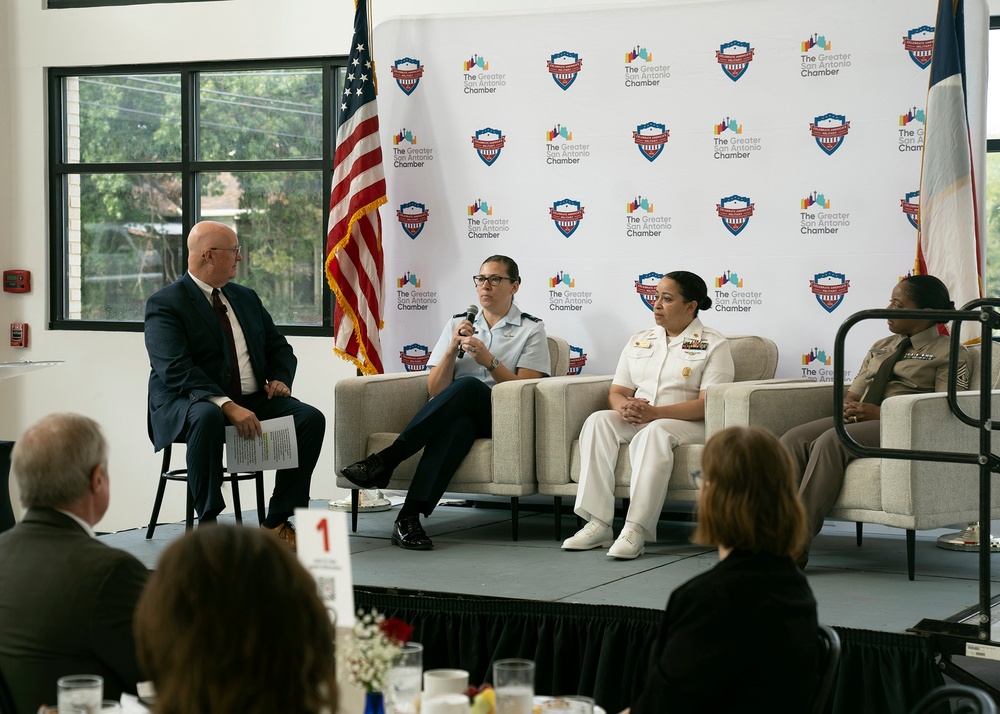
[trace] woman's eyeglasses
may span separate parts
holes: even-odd
[[[474,285],[478,287],[487,282],[492,286],[496,287],[504,280],[508,280],[514,283],[514,279],[502,276],[492,275],[491,276],[475,275],[473,277]]]

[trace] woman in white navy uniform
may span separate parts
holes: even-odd
[[[632,560],[643,553],[646,539],[655,540],[657,523],[664,502],[673,465],[673,449],[678,445],[705,442],[704,408],[705,391],[710,385],[733,382],[734,366],[728,342],[719,331],[704,326],[698,316],[699,310],[707,310],[713,305],[703,278],[686,271],[670,272],[659,281],[653,309],[656,327],[635,333],[622,352],[608,398],[609,409],[595,412],[586,420],[580,435],[581,471],[574,511],[588,523],[561,546],[567,550],[584,550],[610,546],[609,557]],[[614,471],[620,446],[628,442],[631,465],[630,505],[623,530],[612,546],[614,507]]]

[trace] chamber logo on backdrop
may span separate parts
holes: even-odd
[[[727,117],[720,122],[713,125],[713,144],[714,152],[713,156],[714,160],[746,159],[762,148],[761,138],[744,134],[744,125],[732,117]]]
[[[919,190],[915,191],[907,192],[904,197],[900,202],[901,209],[913,228],[919,230]]]
[[[474,203],[466,207],[467,225],[468,231],[467,236],[472,239],[497,239],[510,230],[509,219],[504,218],[494,215],[494,206],[483,199],[477,199]]]
[[[817,144],[827,155],[832,155],[842,144],[850,129],[850,123],[845,116],[832,113],[816,116],[810,126],[810,134],[814,137]]]
[[[489,63],[487,59],[477,54],[473,54],[470,59],[464,61],[463,66],[464,72],[485,71],[489,71]]]
[[[656,291],[658,283],[665,275],[654,271],[638,275],[638,280],[634,280],[635,290],[645,306],[652,312],[656,298]]]
[[[582,68],[582,60],[577,53],[563,51],[552,55],[547,63],[548,70],[556,84],[565,91],[574,83]]]
[[[417,143],[417,137],[411,130],[404,128],[394,134],[392,140],[393,146],[407,145],[415,146]]]
[[[405,286],[411,286],[417,288],[421,288],[421,281],[416,273],[412,273],[407,270],[402,277],[397,279],[397,288],[402,288]]]
[[[845,274],[831,271],[815,274],[814,279],[810,281],[810,290],[815,296],[818,303],[828,312],[832,313],[842,302],[850,287],[850,283]]]
[[[484,57],[474,53],[470,58],[463,62],[463,90],[465,94],[495,94],[499,88],[506,86],[506,74],[490,70],[489,62]]]
[[[412,343],[408,345],[404,345],[399,354],[401,363],[404,367],[406,372],[420,372],[426,370],[430,355],[428,347],[417,343]]]
[[[422,231],[428,219],[429,213],[425,204],[413,201],[402,203],[397,211],[397,219],[411,239],[415,239]]]
[[[814,346],[808,353],[803,354],[802,359],[802,364],[808,366],[812,366],[816,367],[821,366],[832,366],[832,356],[828,356],[826,352]]]
[[[671,77],[670,65],[658,64],[653,64],[653,54],[647,48],[636,45],[633,49],[625,52],[624,79],[624,87],[629,88],[636,88],[655,87],[660,85],[661,81]]]
[[[567,198],[561,200],[555,201],[549,210],[551,218],[561,233],[567,238],[572,235],[579,226],[584,214],[585,209],[580,202]]]
[[[907,31],[907,35],[902,38],[902,44],[913,62],[922,69],[929,67],[932,59],[934,40],[934,27],[924,25]]]
[[[720,45],[720,49],[716,51],[716,59],[726,76],[735,82],[743,76],[753,58],[754,50],[748,42],[734,40]]]
[[[899,115],[899,152],[922,151],[925,119],[925,110],[917,107],[912,107],[904,114]]]
[[[549,293],[549,311],[571,311],[582,312],[584,307],[593,303],[593,292],[576,290],[576,282],[567,271],[560,271],[548,279]]]
[[[560,124],[555,124],[552,128],[546,131],[546,163],[550,165],[565,164],[580,164],[582,160],[590,156],[590,144],[575,143],[573,133],[567,126]]]
[[[631,237],[660,237],[666,231],[670,230],[672,226],[672,218],[668,216],[660,216],[654,215],[654,205],[652,201],[645,197],[638,195],[626,204],[626,236]]]
[[[579,375],[582,371],[587,361],[587,355],[583,350],[583,348],[571,345],[569,345],[570,354],[569,367],[566,375]]]
[[[801,376],[820,382],[832,382],[834,378],[834,371],[831,367],[833,362],[832,355],[817,347],[813,347],[809,352],[802,354]],[[843,370],[842,380],[853,380],[853,370]]]
[[[398,168],[423,168],[427,162],[434,161],[434,149],[418,145],[417,135],[408,129],[404,128],[394,134],[392,138],[393,147],[392,151],[393,157],[393,167]]]
[[[404,57],[394,61],[393,65],[390,70],[392,76],[396,81],[398,87],[407,95],[411,95],[417,86],[424,73],[424,67],[418,59]]]
[[[407,271],[402,276],[396,279],[397,287],[397,310],[402,311],[426,311],[429,306],[437,303],[437,292],[422,290],[420,278],[414,273]]]
[[[804,235],[814,235],[818,234],[833,235],[838,234],[840,229],[850,227],[850,213],[842,211],[836,212],[831,211],[832,203],[829,197],[822,192],[814,191],[800,201],[800,233]]]
[[[747,290],[745,285],[744,278],[735,271],[726,270],[722,275],[714,278],[714,290],[713,309],[720,312],[750,313],[753,309],[763,304],[763,294],[759,291]]]
[[[504,147],[506,139],[501,130],[488,127],[475,131],[474,135],[471,139],[474,147],[482,161],[488,166],[492,165],[500,155],[501,151]]]
[[[644,157],[651,162],[658,158],[669,138],[669,133],[664,124],[655,122],[649,122],[638,125],[633,134],[633,140]]]
[[[748,197],[733,195],[721,198],[715,209],[723,224],[732,235],[737,235],[745,228],[753,214],[755,205]]]
[[[800,76],[805,77],[814,77],[837,76],[842,69],[852,66],[851,54],[843,52],[832,53],[832,43],[825,35],[814,33],[809,39],[801,43],[800,59],[801,63]]]
[[[823,35],[816,33],[814,33],[809,39],[801,43],[801,53],[805,54],[811,50],[815,50],[830,52],[832,48],[832,43]]]

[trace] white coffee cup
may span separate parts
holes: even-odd
[[[469,685],[469,674],[466,670],[454,669],[434,669],[423,672],[423,689],[425,698],[441,694],[464,694]]]
[[[463,694],[449,693],[444,693],[428,696],[424,695],[421,702],[421,714],[468,714],[469,708],[469,698]]]

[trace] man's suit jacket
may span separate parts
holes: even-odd
[[[70,674],[97,674],[103,676],[105,698],[119,698],[123,690],[134,693],[136,683],[143,680],[136,662],[132,625],[134,609],[149,573],[145,566],[132,555],[94,540],[72,517],[52,509],[29,509],[20,523],[0,536],[0,669],[20,713],[35,713],[41,703],[56,704],[56,679]]]
[[[184,429],[189,404],[214,396],[225,396],[230,376],[229,348],[217,315],[201,290],[187,273],[180,279],[158,291],[147,300],[145,315],[145,341],[151,367],[148,389],[150,430],[155,449],[159,450],[173,442]],[[262,388],[266,381],[279,380],[291,387],[297,362],[290,346],[253,290],[239,284],[229,283],[222,290],[243,330],[255,376]]]

